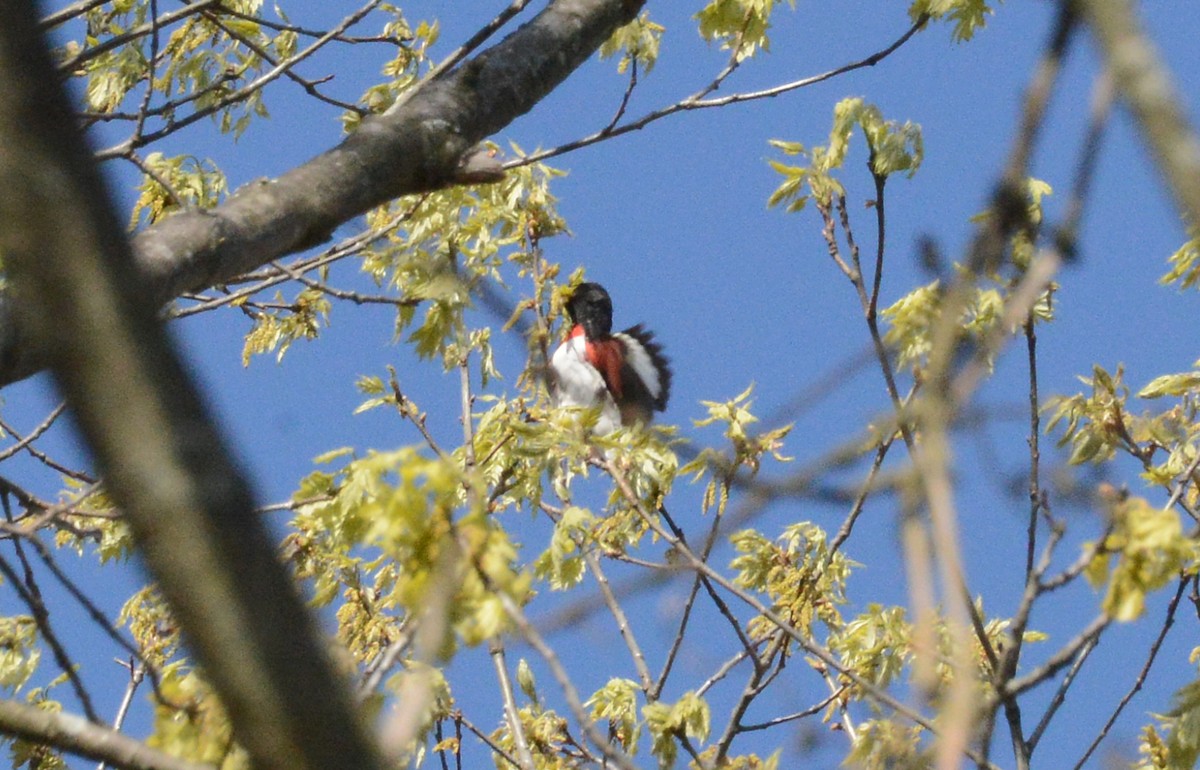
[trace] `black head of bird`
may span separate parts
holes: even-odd
[[[567,303],[566,310],[573,323],[582,326],[588,339],[603,339],[611,333],[613,308],[610,296],[603,286],[597,283],[582,283],[576,289]]]

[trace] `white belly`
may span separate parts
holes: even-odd
[[[589,408],[599,404],[602,409],[594,431],[601,435],[611,433],[621,426],[620,413],[599,372],[586,360],[585,351],[586,342],[581,335],[567,339],[554,353],[551,362],[554,375],[551,391],[555,406]]]

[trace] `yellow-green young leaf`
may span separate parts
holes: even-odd
[[[86,94],[89,105],[93,110],[101,112],[113,112],[119,108],[136,85],[143,80],[146,72],[146,58],[137,45],[119,46],[119,47],[94,58],[85,65],[88,79]]]
[[[297,33],[291,30],[286,30],[281,32],[273,38],[271,44],[280,59],[286,59],[292,57],[296,52],[297,42],[298,38]]]
[[[624,748],[629,749],[635,748],[640,731],[637,715],[638,694],[641,690],[636,683],[629,679],[615,678],[609,680],[605,686],[592,695],[584,705],[591,710],[591,718],[597,721],[607,721],[613,734]]]
[[[1143,498],[1131,497],[1116,505],[1113,514],[1113,529],[1102,545],[1102,552],[1110,556],[1105,559],[1096,559],[1089,567],[1087,578],[1095,585],[1107,582],[1107,586],[1102,605],[1104,611],[1118,621],[1127,622],[1139,618],[1144,610],[1146,596],[1177,578],[1180,570],[1194,565],[1200,552],[1196,543],[1184,535],[1178,515],[1172,510],[1163,510],[1151,505]]]
[[[60,503],[67,503],[70,513],[59,514],[64,525],[55,534],[55,544],[59,547],[70,547],[80,555],[90,548],[99,557],[101,565],[113,561],[126,561],[133,552],[134,546],[132,534],[124,517],[114,515],[117,511],[113,502],[105,495],[89,489],[76,480],[68,477],[64,479],[66,489],[60,496]]]
[[[382,112],[419,81],[423,68],[429,64],[428,49],[437,41],[441,30],[437,22],[420,22],[414,26],[404,17],[402,9],[391,3],[383,3],[378,10],[393,16],[382,28],[382,37],[397,42],[395,56],[383,65],[381,72],[387,78],[387,82],[370,87],[359,100],[359,104],[372,114]],[[356,111],[349,111],[342,116],[343,126],[347,132],[357,129],[361,122],[362,115]]]
[[[1124,408],[1130,392],[1123,382],[1123,367],[1119,365],[1115,373],[1111,374],[1097,365],[1091,378],[1079,377],[1083,383],[1092,387],[1092,395],[1077,394],[1073,396],[1052,398],[1044,409],[1052,414],[1046,429],[1048,434],[1065,422],[1066,426],[1057,446],[1071,446],[1070,462],[1104,461],[1112,457],[1118,447],[1125,448],[1124,440],[1134,423]]]
[[[342,447],[328,451],[317,456],[313,461],[318,464],[327,464],[337,459],[353,455],[354,450],[350,447]]]
[[[731,567],[738,572],[734,579],[738,585],[768,595],[772,601],[772,609],[794,627],[806,632],[810,630],[814,621],[818,619],[835,631],[843,625],[837,606],[845,604],[845,585],[854,564],[840,552],[830,554],[825,531],[811,522],[800,522],[786,528],[779,538],[771,540],[755,530],[743,530],[729,537],[739,555],[732,560]],[[776,632],[774,626],[761,617],[751,623],[752,636],[762,638]]]
[[[830,637],[829,649],[840,657],[843,664],[863,679],[884,689],[903,675],[904,667],[913,655],[909,644],[911,629],[902,607],[885,607],[872,602],[863,613],[849,621]],[[857,696],[862,694],[858,684],[851,684],[851,693]]]
[[[232,727],[216,696],[198,674],[183,663],[173,663],[159,669],[160,680],[158,690],[163,697],[154,699],[155,718],[154,732],[148,743],[169,753],[196,761],[221,765],[222,770],[238,770],[250,767],[245,753],[233,743]]]
[[[485,282],[503,283],[511,277],[501,270],[511,261],[529,270],[533,259],[525,248],[528,235],[543,239],[568,231],[565,222],[559,214],[549,184],[563,172],[539,163],[513,169],[497,184],[452,187],[432,194],[404,197],[368,213],[368,224],[385,234],[362,254],[362,269],[387,292],[397,295],[396,339],[406,339],[423,359],[441,359],[446,368],[457,368],[468,349],[480,351],[482,368],[488,379],[499,376],[492,357],[488,329],[471,329],[464,314],[471,302],[471,292]]]
[[[1168,395],[1173,396],[1181,396],[1190,392],[1200,385],[1200,371],[1194,371],[1180,374],[1164,375],[1154,379],[1137,394],[1140,398],[1153,399]]]
[[[1032,177],[1027,177],[1023,183],[1026,203],[1026,221],[1030,227],[1017,227],[1010,239],[1011,257],[1012,263],[1021,271],[1028,268],[1036,249],[1036,229],[1043,220],[1043,199],[1053,192],[1052,187],[1045,181]],[[977,223],[987,222],[997,211],[991,208],[972,216],[970,221]],[[1035,318],[1040,315],[1035,310]]]
[[[254,325],[251,330],[246,336],[243,349],[242,360],[243,366],[249,366],[251,358],[255,355],[266,353],[274,350],[281,340],[281,325],[273,314],[259,313],[254,316]]]
[[[1200,681],[1191,681],[1174,694],[1174,707],[1166,714],[1154,715],[1158,727],[1148,726],[1144,728],[1139,749],[1141,760],[1136,766],[1137,770],[1193,770],[1200,759]]]
[[[942,293],[939,280],[913,290],[882,311],[881,315],[888,324],[888,328],[884,335],[884,342],[891,348],[898,351],[898,362],[900,366],[921,367],[932,348],[931,335],[934,325],[940,317]]]
[[[132,209],[129,226],[131,230],[143,224],[152,224],[183,207],[190,208],[213,208],[222,200],[228,190],[225,175],[212,161],[188,155],[167,157],[160,152],[152,152],[142,161],[146,171],[139,186],[140,194]]]
[[[584,575],[584,565],[580,543],[586,542],[589,537],[589,531],[596,520],[588,510],[575,506],[567,506],[558,522],[556,522],[549,548],[541,554],[535,564],[535,575],[548,581],[552,589],[563,590],[577,585]]]
[[[576,745],[568,730],[569,722],[551,709],[546,709],[536,706],[525,706],[517,710],[524,735],[524,743],[530,751],[534,760],[533,767],[543,770],[567,770],[579,765],[568,758],[577,752]],[[503,725],[492,733],[491,739],[511,757],[517,755],[516,743],[510,729],[509,720],[502,720]]]
[[[37,668],[40,658],[40,651],[37,646],[37,626],[32,616],[15,616],[11,617],[0,617],[0,686],[12,693],[16,693],[27,681]]]
[[[798,142],[773,139],[768,141],[769,145],[778,149],[786,155],[795,156],[804,154],[805,148],[803,144]]]
[[[834,196],[845,194],[842,186],[832,173],[843,166],[849,150],[849,144],[855,127],[861,127],[867,142],[872,173],[885,177],[896,172],[906,172],[911,178],[923,159],[923,143],[920,127],[910,122],[899,124],[884,119],[879,109],[860,98],[846,98],[834,107],[833,123],[827,147],[817,146],[808,151],[799,143],[771,140],[770,144],[789,156],[807,157],[808,163],[804,165],[792,165],[768,160],[773,169],[784,177],[784,181],[768,198],[768,206],[773,207],[785,203],[789,212],[800,211],[810,197],[822,205],[829,206]]]
[[[786,203],[786,212],[791,213],[803,210],[810,196],[804,192],[804,186],[808,179],[808,167],[788,165],[775,160],[768,160],[769,165],[785,179],[769,197],[767,203],[768,207],[772,208]],[[798,152],[803,153],[802,147]]]
[[[355,381],[355,387],[361,392],[368,395],[379,395],[385,392],[385,385],[381,377],[376,376],[362,375]]]
[[[674,763],[678,750],[677,739],[685,736],[702,742],[708,738],[711,718],[709,706],[705,700],[689,690],[674,705],[661,701],[647,704],[642,710],[646,725],[653,739],[651,751],[658,757],[661,765],[669,766]]]
[[[927,752],[922,749],[921,740],[924,730],[919,726],[911,726],[895,720],[875,719],[858,725],[857,736],[848,759],[854,767],[866,770],[894,770],[898,768],[923,768],[931,766]]]
[[[473,645],[504,630],[508,620],[497,594],[502,592],[518,604],[526,601],[532,578],[517,568],[517,549],[494,518],[483,514],[479,476],[464,472],[461,456],[428,457],[415,448],[408,447],[390,452],[372,452],[348,462],[332,478],[318,477],[313,490],[331,489],[299,510],[284,550],[298,576],[313,581],[313,593],[326,601],[339,593],[362,606],[341,616],[340,635],[355,654],[370,654],[374,645],[385,647],[384,636],[396,637],[376,619],[426,611],[429,606],[445,607],[441,654],[451,656],[459,640]]]
[[[1136,765],[1136,770],[1193,770],[1191,765],[1179,765],[1171,763],[1170,753],[1165,741],[1153,726],[1148,725],[1143,728],[1139,745],[1139,753],[1143,759]]]
[[[936,20],[944,20],[953,23],[952,37],[957,42],[969,41],[977,31],[986,26],[987,17],[994,13],[986,0],[914,0],[909,7],[909,15],[915,21],[923,16],[928,16]]]
[[[295,340],[303,339],[316,339],[321,326],[328,323],[330,304],[324,293],[318,289],[306,287],[300,291],[291,303],[285,303],[281,293],[276,292],[274,304],[285,307],[254,313],[255,324],[247,334],[243,350],[243,365],[247,367],[252,356],[274,351],[279,362]]]
[[[1088,541],[1083,544],[1083,549],[1090,555],[1083,574],[1088,583],[1094,588],[1103,587],[1108,577],[1113,557],[1109,552],[1096,552],[1096,546],[1094,542]]]
[[[911,178],[923,159],[923,143],[919,126],[906,121],[903,125],[884,119],[880,110],[875,105],[867,103],[861,98],[854,97],[841,100],[835,107],[833,125],[829,138],[827,165],[824,170],[842,167],[849,149],[849,143],[854,127],[861,127],[867,142],[870,153],[873,173],[883,176],[905,170]]]
[[[254,40],[258,38],[261,30],[259,24],[251,20],[229,16],[222,18],[222,25],[232,30],[240,36]]]
[[[746,429],[759,420],[749,411],[753,402],[750,398],[754,388],[753,382],[743,392],[726,402],[701,401],[708,412],[708,417],[693,421],[696,427],[723,424],[725,437],[731,442],[734,451],[733,466],[745,465],[755,472],[759,469],[764,455],[769,454],[780,462],[787,462],[792,459],[782,454],[783,441],[794,426],[788,425],[753,435]],[[728,460],[709,453],[708,457],[717,467],[727,464]],[[686,467],[688,473],[698,472],[696,463],[689,463]]]
[[[643,72],[648,74],[653,68],[658,56],[661,38],[664,27],[649,20],[649,13],[645,10],[631,22],[619,28],[601,45],[599,52],[601,59],[607,59],[619,53],[618,72],[623,74],[627,71],[631,63],[636,62]]]
[[[1169,272],[1160,279],[1163,284],[1174,283],[1178,282],[1181,289],[1191,288],[1200,284],[1200,230],[1193,225],[1188,228],[1189,240],[1170,256],[1168,260],[1171,266]]]
[[[759,49],[769,50],[770,41],[767,32],[770,27],[770,17],[776,5],[776,0],[710,0],[695,16],[698,22],[701,36],[708,41],[719,41],[723,50],[734,49],[737,62],[753,56]],[[790,7],[795,8],[795,0],[788,0]]]

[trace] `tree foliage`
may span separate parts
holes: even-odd
[[[529,151],[498,136],[464,153],[458,174],[383,203],[284,261],[265,254],[255,269],[172,299],[167,318],[226,312],[244,318],[243,364],[320,341],[330,323],[377,305],[389,310],[397,358],[439,373],[444,392],[410,392],[392,364],[359,374],[360,412],[389,413],[413,443],[328,448],[274,513],[287,572],[330,631],[327,646],[385,752],[399,765],[436,766],[777,768],[789,763],[798,724],[835,735],[830,755],[862,768],[1033,767],[1047,725],[1073,717],[1058,707],[1101,637],[1140,623],[1153,641],[1127,672],[1140,689],[1184,600],[1197,607],[1198,372],[1164,373],[1131,390],[1122,366],[1097,362],[1078,394],[1039,395],[1037,335],[1056,324],[1057,270],[1073,254],[1095,152],[1081,153],[1074,207],[1058,222],[1046,212],[1053,189],[1028,166],[1040,113],[1035,88],[1022,106],[1027,128],[1013,137],[1012,165],[962,253],[948,264],[927,244],[929,272],[884,305],[887,201],[919,174],[927,151],[918,116],[893,116],[861,96],[826,104],[828,136],[772,139],[777,187],[763,202],[821,236],[835,273],[849,281],[888,409],[868,411],[813,463],[788,425],[758,422],[752,384],[732,399],[708,393],[693,427],[722,433],[713,446],[696,446],[673,424],[593,436],[594,415],[553,408],[544,385],[545,361],[564,330],[566,300],[585,273],[564,271],[549,244],[570,232],[556,193],[570,153],[684,112],[781,95],[860,67],[879,64],[919,32],[970,45],[996,9],[982,0],[914,0],[888,48],[819,77],[752,92],[729,92],[731,74],[791,42],[773,34],[772,18],[796,5],[763,0],[714,0],[697,6],[688,31],[656,22],[656,6],[614,2],[626,19],[597,49],[628,82],[613,122],[558,146]],[[331,110],[347,138],[370,133],[429,85],[482,66],[489,38],[527,10],[515,2],[464,46],[445,56],[440,25],[374,0],[324,30],[291,21],[287,4],[206,0],[168,9],[151,0],[119,0],[48,8],[61,75],[78,86],[80,125],[105,140],[95,157],[131,169],[129,231],[144,235],[176,217],[226,208],[232,171],[186,150],[186,128],[200,121],[232,140],[273,119],[271,83],[286,78]],[[36,448],[62,410],[0,451],[0,462],[26,454],[61,478],[61,489],[4,475],[0,589],[13,598],[0,616],[0,685],[8,702],[48,714],[81,713],[99,737],[125,730],[158,751],[144,766],[168,768],[171,758],[231,769],[252,765],[237,722],[187,645],[190,630],[155,584],[137,587],[108,618],[64,561],[71,555],[107,571],[127,569],[139,546],[121,508],[89,470],[67,467]],[[959,543],[950,446],[979,389],[1015,347],[1025,347],[1028,431],[1017,441],[1029,493],[1014,532],[1028,552],[1011,607],[969,585]],[[728,58],[704,89],[635,118],[628,115],[632,95],[680,34],[698,35]],[[1142,729],[1139,768],[1191,768],[1200,754],[1200,680],[1183,682]],[[1111,468],[1130,460],[1137,491],[1104,481],[1087,494],[1087,516],[1064,517],[1039,449],[1049,433],[1071,466]],[[65,767],[65,756],[98,751],[12,723],[3,711],[0,724],[13,767]],[[382,48],[378,77],[349,99],[299,65],[311,58],[359,57]],[[856,524],[867,507],[894,514],[905,560],[901,568],[855,558],[872,534]],[[128,661],[131,716],[101,713],[91,680],[115,650]],[[664,643],[639,622],[640,591],[683,585]],[[607,615],[603,654],[579,653],[587,635],[552,638],[542,620]],[[84,608],[96,655],[71,658],[57,601]],[[1084,621],[1035,617],[1055,594],[1087,585],[1095,591]],[[1163,283],[1194,289],[1200,275],[1195,236],[1170,257]],[[861,573],[883,569],[908,585],[907,604],[868,595]],[[1089,20],[1063,2],[1047,61]],[[502,336],[521,339],[524,360],[509,368],[495,350]],[[1116,721],[1129,700],[1114,688],[1107,710]],[[815,505],[835,506],[841,523],[810,515]],[[1109,732],[1080,748],[1082,766]],[[259,179],[251,191],[287,182]]]

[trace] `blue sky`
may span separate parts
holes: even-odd
[[[1009,150],[1022,91],[1048,34],[1053,4],[1010,0],[972,43],[955,44],[945,25],[926,30],[884,63],[776,99],[672,116],[637,132],[549,161],[570,173],[552,188],[574,235],[545,242],[547,256],[608,286],[619,327],[643,321],[659,335],[675,365],[675,391],[663,420],[700,444],[719,441],[717,433],[691,427],[704,413],[699,401],[729,399],[754,382],[756,413],[797,423],[787,446],[798,462],[814,461],[858,432],[888,404],[879,371],[863,367],[802,413],[788,412],[794,397],[858,354],[869,341],[853,289],[828,258],[815,211],[786,215],[764,205],[779,179],[768,165],[771,138],[825,144],[835,102],[860,95],[890,118],[922,125],[926,160],[913,180],[894,178],[888,185],[888,246],[883,305],[928,280],[915,260],[917,239],[931,236],[952,260],[971,238],[970,216],[982,210]],[[241,366],[241,343],[248,323],[234,310],[176,323],[175,332],[265,503],[287,498],[316,455],[339,446],[387,449],[419,439],[384,409],[356,416],[355,378],[396,365],[405,388],[430,414],[434,432],[454,440],[457,378],[417,365],[406,349],[392,344],[392,318],[388,310],[338,305],[320,341],[295,345],[278,365],[268,356]],[[1109,127],[1082,233],[1080,259],[1058,276],[1057,321],[1039,331],[1042,396],[1079,390],[1075,375],[1123,362],[1134,389],[1161,373],[1187,370],[1199,354],[1189,322],[1200,308],[1196,294],[1156,285],[1185,230],[1128,117],[1118,109]],[[1009,349],[976,402],[1013,417],[956,436],[959,524],[972,590],[988,597],[988,612],[1008,615],[1019,590],[1026,505],[1003,486],[1025,468],[1023,345]],[[756,89],[823,71],[880,50],[908,27],[904,3],[806,3],[776,12],[771,53],[745,65],[721,92]],[[315,108],[299,90],[281,81],[265,97],[273,118],[253,125],[237,144],[214,139],[203,123],[172,138],[166,151],[211,157],[228,173],[231,187],[285,171],[339,141],[337,111]],[[1144,629],[1116,628],[1105,638],[1037,756],[1041,768],[1073,763],[1141,665],[1148,640]],[[609,122],[626,84],[611,62],[591,61],[529,114],[495,138],[531,149],[577,138]],[[1050,220],[1060,217],[1080,146],[1097,60],[1086,35],[1073,45],[1031,170],[1056,189],[1046,206]],[[650,2],[651,17],[667,27],[659,63],[635,93],[628,114],[636,116],[700,89],[723,64],[726,55],[700,40],[690,19],[697,3]],[[906,602],[893,504],[882,497],[868,511],[848,553],[866,567],[850,588],[852,601]],[[1143,10],[1194,119],[1200,102],[1200,15],[1183,3],[1150,3]],[[1131,753],[1146,712],[1166,710],[1171,692],[1194,673],[1185,660],[1195,632],[1186,621],[1174,632],[1151,679],[1109,741],[1114,751]],[[505,4],[410,2],[403,5],[410,19],[438,17],[443,34],[434,54],[445,55]],[[1098,597],[1081,588],[1053,597],[1031,623],[1052,635],[1032,656],[1050,653],[1097,611]],[[612,675],[628,675],[628,662],[595,664],[595,651],[613,643],[607,616],[597,616],[567,640],[585,690]],[[351,101],[374,79],[385,54],[368,50],[317,62],[302,71],[313,76],[337,72],[328,89]],[[862,141],[857,136],[843,178],[860,244],[874,247],[873,215],[862,204],[873,195]],[[54,401],[43,377],[7,389],[4,416],[27,430]],[[836,529],[844,512],[801,501],[775,505],[754,523],[769,534],[801,518]],[[666,640],[682,583],[638,602],[635,622],[658,644]],[[1059,557],[1066,564],[1098,529],[1094,510],[1065,511],[1073,536]],[[512,389],[525,345],[515,338],[496,342],[505,379],[496,389]],[[329,3],[324,11],[287,6],[291,20],[318,27],[349,12],[351,3]],[[683,489],[670,503],[692,532],[703,532],[694,490]],[[98,690],[118,698],[123,681],[119,671],[95,672]],[[690,681],[713,664],[701,643],[680,679]],[[109,168],[125,207],[133,200],[125,168]],[[1141,489],[1131,464],[1117,464],[1111,479]],[[796,745],[789,727],[763,735],[764,745]],[[802,708],[822,695],[798,690],[780,708]],[[54,452],[74,454],[69,437],[59,434],[46,445]],[[997,739],[996,762],[1011,766],[1004,739]],[[547,531],[528,526],[530,554]],[[825,737],[831,758],[843,747],[838,736]],[[351,268],[341,268],[334,280],[357,282]],[[532,653],[514,641],[512,659]],[[1061,460],[1047,451],[1047,470]]]

